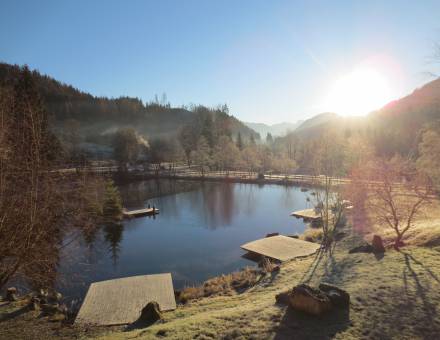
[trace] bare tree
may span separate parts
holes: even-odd
[[[21,69],[17,84],[10,90],[2,90],[0,94],[0,142],[1,147],[0,160],[0,236],[0,288],[15,277],[22,277],[35,288],[48,287],[54,283],[60,250],[68,244],[65,237],[67,229],[80,226],[84,229],[87,224],[79,221],[82,212],[86,211],[83,207],[89,206],[80,187],[82,180],[66,180],[65,176],[70,176],[56,170],[55,154],[59,154],[59,144],[48,128],[47,115],[40,100],[30,71],[26,67]],[[89,189],[85,184],[82,189]]]
[[[381,225],[391,228],[397,234],[393,245],[397,249],[404,244],[402,241],[405,234],[413,225],[416,218],[421,214],[423,206],[430,202],[433,193],[431,183],[428,178],[417,172],[414,167],[407,161],[403,160],[399,157],[395,157],[391,160],[377,159],[371,162],[365,172],[365,180],[368,184],[368,207],[376,222]]]
[[[337,137],[332,135],[326,134],[319,139],[316,143],[312,155],[313,172],[316,178],[315,185],[320,188],[313,192],[311,200],[314,204],[315,211],[320,215],[320,221],[323,233],[322,244],[323,248],[327,250],[332,249],[331,246],[333,243],[336,229],[341,223],[343,219],[344,206],[340,190],[335,182],[335,178],[341,173],[343,161],[343,150]]]

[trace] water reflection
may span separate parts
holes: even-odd
[[[118,260],[120,249],[120,244],[122,240],[123,232],[124,227],[123,227],[122,223],[109,223],[104,226],[103,229],[105,241],[108,243],[108,249],[111,255],[111,258],[114,266],[116,266]]]
[[[118,183],[125,207],[133,209],[154,205],[161,210],[156,219],[146,217],[126,220],[121,224],[109,224],[79,240],[73,254],[66,258],[76,260],[62,263],[62,270],[76,280],[69,280],[70,287],[64,287],[64,294],[82,296],[91,282],[127,276],[171,272],[175,288],[198,283],[210,277],[239,269],[252,263],[241,257],[244,252],[240,249],[240,245],[264,236],[268,233],[277,232],[284,234],[295,234],[303,231],[304,227],[303,221],[288,216],[292,210],[304,209],[307,205],[306,195],[297,188],[274,185],[261,186],[250,184],[244,184],[162,180],[151,180],[132,183]]]

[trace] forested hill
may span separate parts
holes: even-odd
[[[138,98],[124,97],[116,98],[96,97],[33,70],[32,74],[44,103],[53,120],[55,129],[61,131],[66,122],[75,122],[84,137],[104,134],[112,132],[121,127],[133,127],[140,133],[150,138],[175,136],[183,126],[190,124],[202,115],[209,115],[216,124],[228,129],[229,133],[234,137],[240,132],[243,137],[249,138],[251,134],[258,138],[257,133],[228,113],[226,105],[216,108],[207,108],[203,106],[194,106],[190,108],[172,108],[168,102],[156,100],[145,104]],[[0,86],[5,87],[11,86],[14,82],[20,69],[19,66],[0,63]]]
[[[283,139],[279,143],[293,139],[308,140],[319,138],[325,133],[338,135],[347,142],[349,138],[358,136],[373,147],[378,155],[392,156],[393,154],[410,155],[417,152],[417,146],[423,129],[433,123],[440,120],[440,78],[423,86],[407,96],[392,102],[364,117],[345,117],[332,113],[323,113],[303,122],[298,128]]]

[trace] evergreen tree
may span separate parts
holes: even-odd
[[[118,190],[114,185],[113,181],[109,180],[106,184],[106,189],[104,199],[103,210],[103,214],[104,220],[109,222],[121,219],[122,215],[122,203],[120,195]]]
[[[242,151],[244,147],[241,134],[239,131],[238,134],[236,144],[239,150]]]

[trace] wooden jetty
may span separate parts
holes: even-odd
[[[312,221],[316,221],[321,219],[321,215],[314,210],[316,209],[303,209],[305,210],[296,211],[291,213],[290,215],[299,218],[303,218],[303,219]]]
[[[143,208],[145,209],[134,210],[128,211],[124,209],[123,212],[123,217],[127,218],[138,217],[154,215],[159,213],[159,209],[155,208]]]
[[[264,256],[283,262],[299,257],[307,256],[315,253],[320,247],[320,245],[315,243],[301,240],[281,235],[269,237],[247,243],[241,246],[241,248],[249,252]]]
[[[159,305],[161,311],[167,311],[176,309],[176,304],[172,280],[171,273],[164,274],[144,275],[97,282],[91,284],[77,317],[74,323],[90,324],[107,326],[110,325],[121,325],[133,323],[139,318],[142,310],[149,302],[156,301]]]

